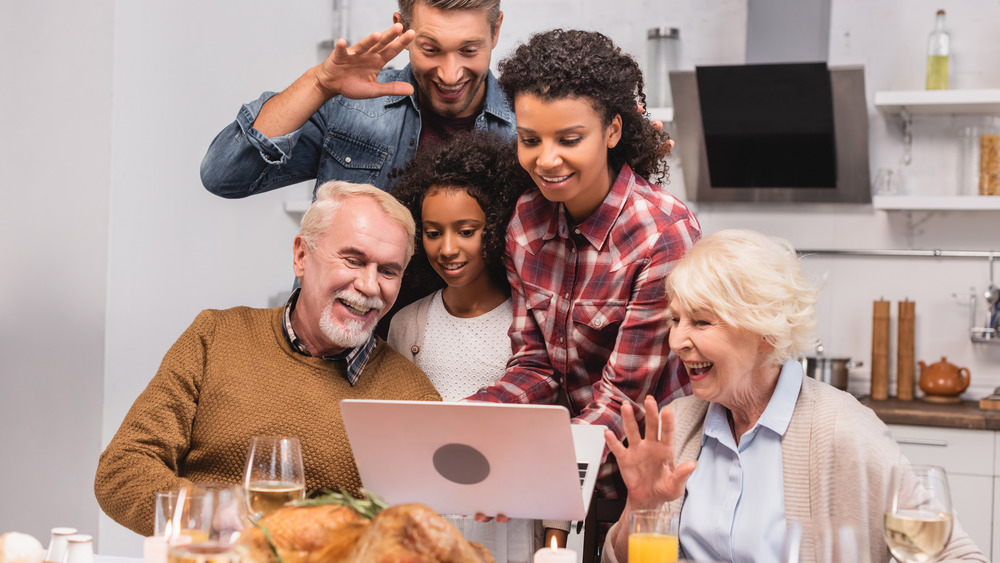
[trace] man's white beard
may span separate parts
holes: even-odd
[[[372,308],[380,311],[385,308],[385,302],[375,297],[367,297],[352,291],[345,290],[335,293],[321,315],[319,325],[322,332],[335,346],[347,349],[353,348],[363,345],[371,336],[377,323],[378,316],[367,322],[349,318],[342,323],[334,320],[333,304],[338,300],[343,300],[358,308]]]

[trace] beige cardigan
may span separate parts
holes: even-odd
[[[782,457],[786,519],[806,520],[820,515],[838,521],[866,523],[872,563],[887,562],[891,559],[882,534],[885,491],[891,469],[903,456],[884,423],[849,394],[805,377],[789,426],[782,440]],[[675,417],[674,443],[678,445],[676,464],[697,459],[700,452],[704,418],[710,403],[692,396],[674,400],[670,405]],[[956,518],[954,530],[948,546],[940,561],[974,561],[987,563],[987,559],[962,529]],[[820,560],[812,537],[803,537],[802,562]],[[617,563],[613,550],[608,545],[603,554],[603,562]],[[668,504],[669,511],[680,512],[684,497]]]

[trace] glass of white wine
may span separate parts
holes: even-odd
[[[303,498],[305,493],[305,481],[300,442],[296,437],[267,436],[256,436],[251,439],[244,478],[244,485],[248,510],[255,521],[262,518],[284,506],[288,502]]]
[[[215,483],[196,483],[179,489],[169,525],[167,563],[238,563],[242,557],[242,552],[235,544],[244,528],[250,525],[242,492],[238,486]]]
[[[884,520],[884,537],[893,556],[901,563],[932,563],[936,561],[949,542],[953,527],[952,506],[946,472],[943,468],[936,466],[915,466],[901,465],[893,467],[887,492]]]

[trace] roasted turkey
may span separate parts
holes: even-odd
[[[345,506],[330,505],[283,508],[260,520],[257,525],[246,529],[238,542],[246,551],[245,560],[251,563],[277,563],[271,543],[284,563],[397,563],[493,563],[493,558],[482,545],[465,540],[452,524],[424,504],[402,504],[383,509],[371,521]]]

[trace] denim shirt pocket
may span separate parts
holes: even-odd
[[[342,180],[358,183],[375,184],[389,159],[390,148],[383,144],[369,140],[359,139],[343,131],[331,129],[326,137],[323,148],[328,160],[333,162],[334,167],[339,168],[339,173],[334,172],[326,175],[327,178]]]
[[[594,300],[580,301],[574,304],[572,314],[573,321],[578,331],[599,333],[607,330],[614,325],[618,325],[624,320],[627,309],[627,301],[614,299],[612,300]]]

